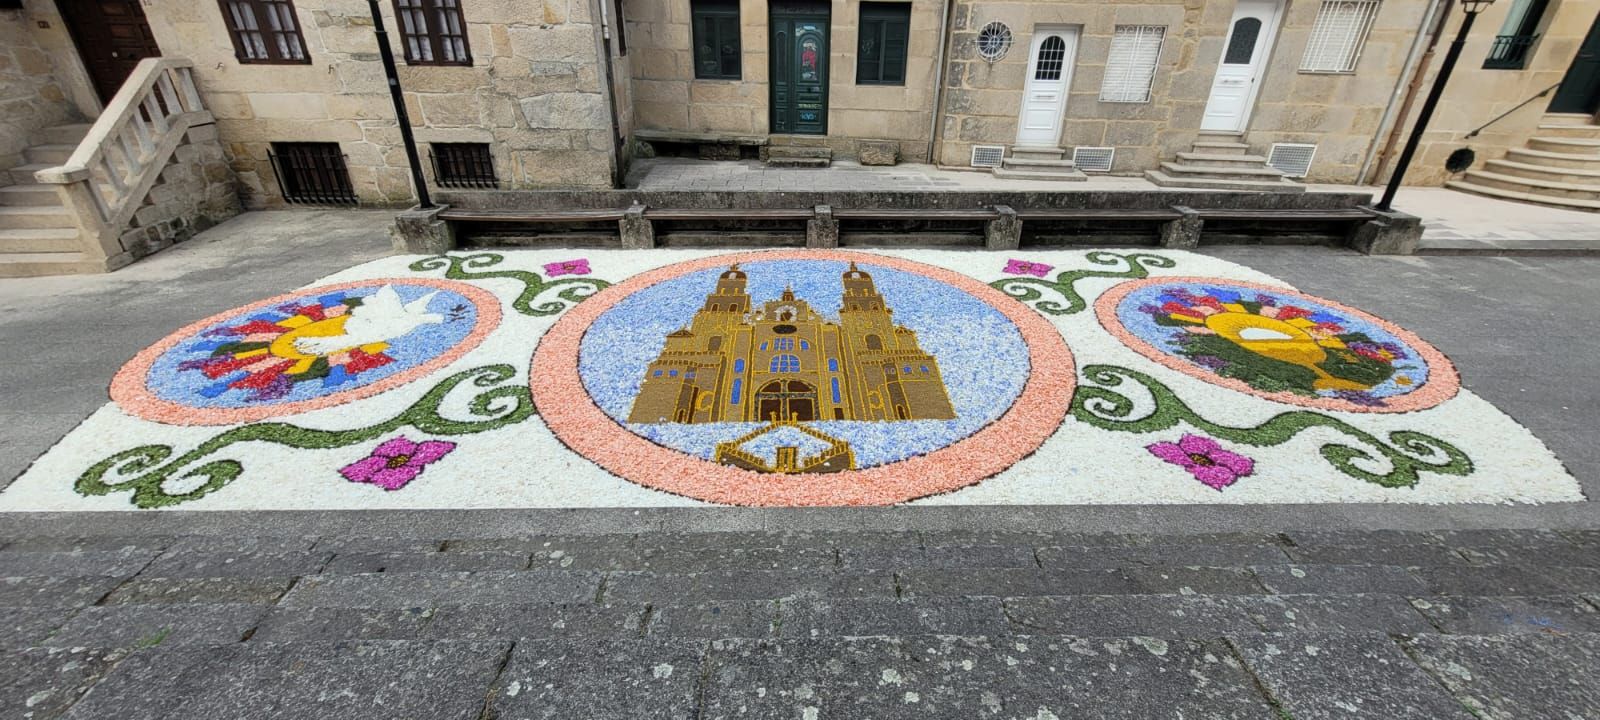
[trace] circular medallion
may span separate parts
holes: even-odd
[[[191,323],[138,354],[118,372],[111,386],[111,397],[124,411],[162,423],[192,425],[231,424],[305,412],[344,403],[383,392],[438,370],[477,346],[500,323],[500,303],[492,294],[463,283],[421,278],[367,280],[311,288],[275,297]]]
[[[864,253],[810,250],[745,253],[702,258],[649,271],[601,291],[566,313],[543,338],[533,358],[531,388],[542,418],[565,445],[620,477],[651,488],[717,503],[766,506],[891,504],[958,489],[994,475],[1033,451],[1063,422],[1076,380],[1072,356],[1054,327],[1034,312],[975,279],[920,263]]]
[[[1276,401],[1320,409],[1355,412],[1406,412],[1430,408],[1454,396],[1459,389],[1458,372],[1444,355],[1412,333],[1379,318],[1332,301],[1281,288],[1239,281],[1198,277],[1155,277],[1118,284],[1095,301],[1100,324],[1135,351],[1162,365],[1207,382]]]

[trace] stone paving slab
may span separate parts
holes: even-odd
[[[156,551],[131,548],[114,550],[91,550],[67,552],[6,551],[0,554],[0,577],[25,576],[102,576],[125,577],[140,573],[157,555]]]
[[[9,577],[0,579],[0,606],[7,607],[21,606],[28,607],[79,607],[96,603],[121,585],[123,579],[111,577]]]
[[[484,552],[427,552],[390,552],[386,553],[352,552],[337,555],[320,571],[324,573],[337,574],[441,572],[473,572],[491,570],[523,570],[529,567],[529,554],[498,551]]]
[[[436,613],[435,609],[424,607],[403,608],[286,607],[278,606],[271,609],[260,621],[251,637],[251,641],[274,642],[298,642],[376,640],[409,640],[418,638]],[[450,639],[481,639],[461,636]]]
[[[0,649],[19,648],[41,645],[58,628],[65,624],[75,612],[72,608],[50,607],[0,607]]]
[[[83,608],[39,645],[64,647],[105,647],[138,648],[179,645],[217,645],[241,642],[269,611],[266,606],[245,604],[172,604],[114,605]]]
[[[225,552],[190,550],[182,551],[174,550],[164,553],[153,561],[146,570],[149,576],[174,578],[273,577],[295,577],[319,573],[332,557],[333,553],[301,551],[281,552]]]
[[[450,605],[438,608],[422,632],[422,637],[436,639],[511,640],[555,638],[585,638],[600,639],[642,636],[647,619],[646,610],[643,606],[625,605],[598,605],[585,603],[501,604]]]
[[[695,638],[753,638],[772,637],[787,619],[788,609],[780,613],[780,600],[754,600],[750,601],[720,601],[693,603],[650,605],[648,609],[648,633],[653,636]],[[835,602],[851,602],[846,599]]]
[[[793,597],[896,597],[895,575],[884,572],[778,572],[740,571],[678,574],[664,574],[652,572],[617,572],[607,574],[604,597],[608,601],[684,602],[722,600],[769,600]]]
[[[58,717],[100,681],[126,653],[122,650],[80,648],[33,648],[0,654],[0,716],[42,720]]]
[[[590,718],[594,720],[633,720],[641,717],[696,718],[705,642],[680,640],[636,641],[611,640],[589,643],[532,640],[517,645],[484,709],[489,718]]]
[[[1380,594],[1324,594],[1320,595],[1281,595],[1259,598],[1252,617],[1264,632],[1340,632],[1368,630],[1394,634],[1417,634],[1437,631],[1435,626],[1401,596]]]
[[[1600,613],[1581,597],[1513,597],[1415,598],[1410,603],[1443,632],[1454,634],[1499,635],[1526,633],[1600,632]]]
[[[1504,637],[1454,636],[1428,636],[1409,639],[1404,645],[1414,659],[1483,720],[1519,720],[1523,718],[1600,718],[1600,684],[1593,680],[1600,676],[1600,635],[1551,636],[1542,634]]]
[[[1099,636],[1149,635],[1182,638],[1209,638],[1236,632],[1257,632],[1260,625],[1252,618],[1260,609],[1261,598],[1250,597],[1172,595],[1128,595],[1007,598],[1004,611],[1022,633]]]
[[[295,582],[294,578],[283,577],[265,578],[169,578],[141,576],[117,587],[103,602],[110,604],[174,603],[178,604],[229,603],[275,604]]]
[[[857,636],[965,635],[1003,635],[1012,631],[1001,597],[961,597],[927,603],[875,598],[784,601],[779,612],[779,636],[802,638]]]
[[[595,600],[602,576],[597,573],[557,571],[490,571],[474,573],[390,573],[336,576],[319,576],[303,578],[282,600],[285,606],[305,606],[397,608],[451,604],[503,604],[535,602],[579,602]]]
[[[1286,716],[1299,720],[1363,717],[1444,720],[1474,720],[1472,715],[1428,674],[1419,669],[1387,635],[1375,634],[1263,636],[1242,636],[1231,639],[1253,675],[1258,678],[1266,692],[1280,705]],[[1371,691],[1381,686],[1382,692]]]
[[[1269,591],[1280,594],[1333,593],[1382,593],[1408,595],[1426,593],[1427,588],[1424,582],[1406,568],[1382,565],[1277,565],[1273,566],[1253,566],[1252,569],[1258,579]]]

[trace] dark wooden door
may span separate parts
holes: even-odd
[[[821,3],[781,0],[770,4],[771,112],[770,126],[773,133],[812,134],[822,135],[827,133],[829,5]]]
[[[160,50],[151,32],[139,0],[58,0],[61,11],[96,90],[103,101],[110,101],[141,59],[160,56]]]
[[[1600,17],[1597,17],[1571,65],[1548,110],[1553,113],[1594,113],[1600,109]]]

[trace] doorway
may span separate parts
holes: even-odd
[[[815,388],[810,384],[796,380],[769,382],[758,391],[755,400],[758,416],[757,420],[764,422],[793,420],[803,422],[816,421],[817,394]]]
[[[799,0],[784,0],[770,4],[770,102],[770,128],[772,133],[825,135],[827,131],[827,108],[829,69],[829,7],[828,3]]]
[[[1218,65],[1201,125],[1202,130],[1241,132],[1245,129],[1267,66],[1281,14],[1282,4],[1279,0],[1239,0],[1232,18],[1228,38]]]
[[[139,0],[58,0],[59,8],[93,85],[102,102],[110,102],[139,61],[147,57],[159,57],[161,53],[151,31]]]
[[[1600,110],[1600,16],[1597,17],[1568,70],[1548,109],[1549,113],[1580,113],[1593,114]]]
[[[1016,144],[1022,146],[1055,147],[1059,143],[1077,43],[1078,29],[1071,27],[1052,27],[1036,26],[1031,46],[1026,81],[1019,118]]]

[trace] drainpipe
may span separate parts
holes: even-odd
[[[1394,122],[1382,147],[1375,156],[1370,150],[1358,173],[1357,183],[1368,183],[1368,171],[1374,171],[1374,181],[1392,154],[1403,129],[1405,119],[1409,116],[1417,95],[1421,88],[1443,30],[1444,25],[1454,4],[1454,0],[1442,0],[1431,0],[1412,45],[1401,81],[1405,82],[1409,71],[1409,81],[1403,89],[1404,97],[1396,114],[1394,99],[1403,91],[1398,82],[1395,94],[1390,99],[1380,120],[1379,131],[1393,118]],[[1426,47],[1418,60],[1417,55],[1421,47],[1426,36]]]
[[[943,112],[942,101],[944,96],[943,87],[943,77],[950,40],[950,18],[953,11],[955,0],[945,0],[943,12],[940,19],[939,41],[934,71],[934,93],[932,115],[927,155],[929,164],[938,165],[936,152],[941,143],[942,116]]]
[[[610,170],[612,188],[621,188],[625,179],[623,165],[624,161],[623,144],[615,83],[615,76],[612,58],[612,45],[610,41],[614,33],[620,34],[624,29],[613,25],[608,6],[608,0],[593,0],[598,11],[596,16],[600,18],[600,58],[603,68],[603,81],[605,88],[612,137],[613,155]]]

